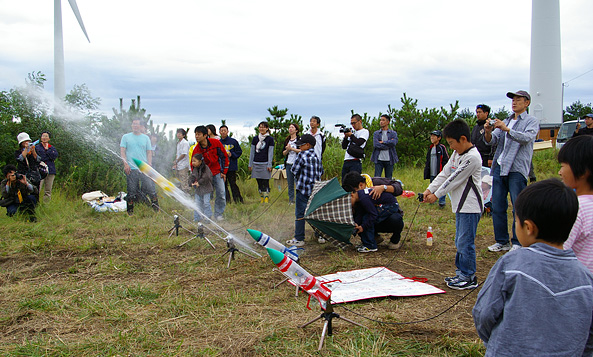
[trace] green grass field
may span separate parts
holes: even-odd
[[[336,312],[366,326],[362,328],[334,319],[334,335],[327,338],[322,353],[316,352],[323,323],[317,322],[301,330],[298,326],[320,315],[320,310],[312,303],[313,311],[307,310],[305,293],[294,298],[294,288],[286,284],[273,288],[282,278],[263,249],[254,246],[263,257],[255,259],[239,253],[228,269],[225,243],[216,235],[207,230],[207,237],[216,245],[215,250],[200,238],[178,247],[192,236],[183,230],[179,236],[168,237],[174,212],[191,219],[191,212],[170,199],[161,198],[162,213],[155,214],[147,207],[138,207],[134,216],[94,212],[77,197],[67,195],[57,188],[52,202],[38,206],[38,223],[30,223],[23,218],[0,217],[0,354],[19,356],[225,355],[250,356],[344,355],[355,356],[481,356],[484,350],[473,326],[471,311],[477,291],[456,304],[468,292],[447,290],[441,278],[454,272],[454,217],[449,205],[442,210],[435,206],[420,205],[413,199],[400,198],[405,213],[405,245],[400,251],[390,251],[383,247],[376,253],[363,255],[350,250],[340,251],[329,244],[321,245],[307,237],[302,266],[317,274],[385,265],[404,276],[427,278],[429,283],[448,291],[444,294],[410,298],[383,298],[358,302],[336,307]],[[288,206],[286,194],[273,190],[270,205],[260,205],[254,179],[240,183],[247,201],[244,205],[228,205],[222,225],[224,229],[248,241],[245,228],[257,229],[283,241],[291,237],[294,225],[294,206]],[[486,247],[493,242],[491,218],[485,217],[480,222],[476,239],[479,280],[483,280],[500,254],[488,252]],[[406,189],[420,192],[427,186],[420,169],[396,168],[395,176],[403,181]],[[556,176],[557,164],[552,151],[536,154],[537,179]],[[451,306],[450,310],[430,321],[404,325],[383,324],[372,320],[392,323],[411,322],[435,316]],[[428,225],[434,228],[435,243],[428,248],[424,241]],[[194,230],[190,223],[182,221],[184,227]]]

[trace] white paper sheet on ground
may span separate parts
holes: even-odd
[[[330,281],[338,279],[342,282],[335,282],[325,285],[332,290],[331,299],[333,303],[341,303],[390,296],[398,297],[411,296],[419,296],[433,294],[445,293],[445,291],[428,284],[407,278],[384,267],[371,268],[342,272],[321,276],[317,278],[321,281]]]

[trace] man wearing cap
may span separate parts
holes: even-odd
[[[300,150],[291,169],[295,177],[296,185],[295,216],[295,231],[294,238],[285,242],[289,245],[294,246],[303,246],[305,237],[305,226],[304,213],[315,182],[319,180],[323,174],[323,168],[320,160],[315,153],[314,148],[316,144],[316,140],[311,134],[305,134],[295,143]]]
[[[384,114],[380,118],[380,129],[374,132],[373,137],[373,152],[371,156],[371,160],[375,166],[375,177],[381,177],[382,172],[385,171],[385,178],[391,178],[392,176],[394,165],[399,161],[395,147],[398,141],[398,137],[396,131],[390,129],[389,127],[391,116]]]
[[[127,194],[126,198],[127,204],[127,211],[129,215],[133,215],[134,204],[142,199],[140,197],[145,191],[150,198],[153,210],[157,213],[159,210],[158,199],[154,182],[147,176],[140,172],[133,159],[141,160],[152,166],[152,147],[150,139],[147,135],[142,133],[143,127],[140,119],[134,119],[131,124],[132,132],[123,135],[120,144],[120,151],[124,166],[124,170],[127,177]],[[140,182],[142,186],[140,189]]]
[[[572,136],[573,137],[575,137],[581,135],[593,135],[593,114],[587,114],[580,119],[584,119],[586,127],[585,128],[581,128],[581,124],[577,122],[576,128]]]
[[[531,99],[528,92],[520,90],[516,92],[508,92],[507,97],[512,99],[512,114],[505,120],[494,119],[493,126],[488,121],[484,126],[484,141],[489,145],[498,145],[493,159],[491,175],[493,179],[492,194],[493,226],[496,243],[487,248],[491,251],[501,251],[514,250],[521,247],[515,232],[515,220],[513,207],[513,220],[511,245],[509,239],[507,216],[508,201],[506,196],[510,193],[513,206],[516,198],[522,190],[526,187],[533,154],[533,144],[539,130],[539,119],[526,113]]]
[[[449,160],[449,156],[446,147],[440,142],[442,138],[442,132],[439,130],[433,130],[430,137],[431,144],[428,149],[426,159],[424,173],[424,179],[429,179],[431,183],[435,178],[443,169]],[[439,207],[444,208],[446,204],[446,196],[439,197]]]

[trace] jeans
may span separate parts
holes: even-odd
[[[518,195],[527,185],[527,180],[523,175],[517,172],[509,172],[509,176],[500,176],[500,166],[496,165],[492,172],[493,181],[491,203],[492,201],[492,215],[495,241],[501,244],[505,244],[509,243],[508,221],[507,212],[508,204],[507,195],[510,193],[513,208],[512,212],[513,214],[512,237],[511,241],[513,245],[520,245],[515,232],[515,216],[514,203]]]
[[[296,191],[295,214],[295,231],[294,238],[299,241],[303,241],[305,238],[305,220],[303,219],[308,201],[310,196],[302,194],[299,190]]]
[[[287,177],[288,189],[289,203],[294,203],[295,201],[294,185],[295,177],[293,173],[291,172],[292,164],[287,164],[285,165]]]
[[[216,217],[223,215],[226,205],[226,201],[225,184],[223,179],[220,173],[213,176],[213,184],[216,195],[215,200],[214,213]]]
[[[35,208],[38,201],[35,195],[31,194],[23,197],[22,203],[12,203],[6,207],[7,211],[7,215],[10,217],[14,216],[18,212],[28,213],[33,216],[35,215]]]
[[[347,160],[345,161],[344,161],[341,174],[342,180],[343,182],[344,177],[348,172],[355,171],[362,173],[362,164],[360,160]]]
[[[212,211],[210,203],[211,193],[201,195],[195,194],[195,200],[198,210],[199,211],[194,211],[194,221],[198,222],[202,220],[203,217],[202,214],[208,218],[212,218]]]
[[[392,175],[394,166],[392,163],[391,165],[389,161],[382,161],[378,160],[375,164],[375,171],[374,176],[377,177],[381,177],[382,172],[385,171],[385,178],[392,178]]]
[[[440,206],[444,206],[446,203],[446,195],[439,197],[439,199],[438,201]],[[431,182],[433,181],[436,176],[431,176],[430,181]]]
[[[225,193],[226,201],[230,203],[231,201],[231,191],[232,193],[233,201],[236,203],[243,203],[243,199],[241,195],[240,190],[236,182],[237,176],[237,171],[228,171],[227,174],[225,184]],[[230,191],[228,190],[230,185]]]
[[[362,233],[359,233],[363,245],[370,249],[377,249],[377,244],[375,238],[375,225],[376,225],[391,217],[393,214],[398,212],[398,205],[395,204],[387,206],[377,207],[378,215],[376,220],[373,225],[369,227],[364,229]],[[367,219],[368,213],[363,216],[363,222]]]
[[[151,200],[155,201],[157,198],[156,188],[154,182],[147,176],[142,173],[137,169],[132,169],[130,173],[127,176],[127,193],[126,200],[128,203],[128,205],[132,205],[136,202],[145,201],[140,196],[144,193],[148,194]]]
[[[455,223],[456,225],[455,244],[457,251],[455,259],[456,271],[457,275],[465,279],[473,279],[476,272],[476,260],[475,239],[477,228],[481,215],[480,213],[456,213]]]
[[[400,242],[401,237],[401,233],[404,227],[403,216],[398,212],[392,214],[387,218],[381,222],[376,224],[374,228],[376,233],[392,233],[390,240],[391,243],[396,244]]]

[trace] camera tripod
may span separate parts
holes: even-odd
[[[343,317],[333,311],[333,306],[330,301],[328,301],[325,310],[316,318],[298,327],[303,328],[316,321],[321,319],[325,320],[319,344],[318,351],[322,349],[324,341],[326,334],[330,336],[333,334],[332,323],[333,318],[338,318],[357,326],[361,327],[366,328],[366,327],[360,324],[349,319]]]
[[[200,223],[198,223],[197,226],[197,232],[195,233],[191,231],[187,230],[189,232],[193,234],[194,236],[188,240],[182,243],[177,246],[178,248],[183,246],[184,245],[197,238],[202,238],[207,241],[210,246],[214,249],[215,249],[215,247],[211,241],[205,236],[204,230],[204,226]]]
[[[174,232],[177,237],[179,234],[179,230],[180,228],[192,233],[192,232],[185,228],[181,226],[180,221],[180,219],[178,215],[174,215],[173,217],[174,219],[173,223],[174,223],[173,227],[172,227],[168,230],[169,234],[168,239],[169,237],[170,239]]]
[[[232,238],[227,238],[227,241],[226,239],[228,249],[227,250],[221,257],[221,258],[228,253],[229,255],[227,266],[227,268],[230,268],[231,261],[235,259],[235,253],[240,253],[249,255],[245,253],[236,248],[235,244]]]

